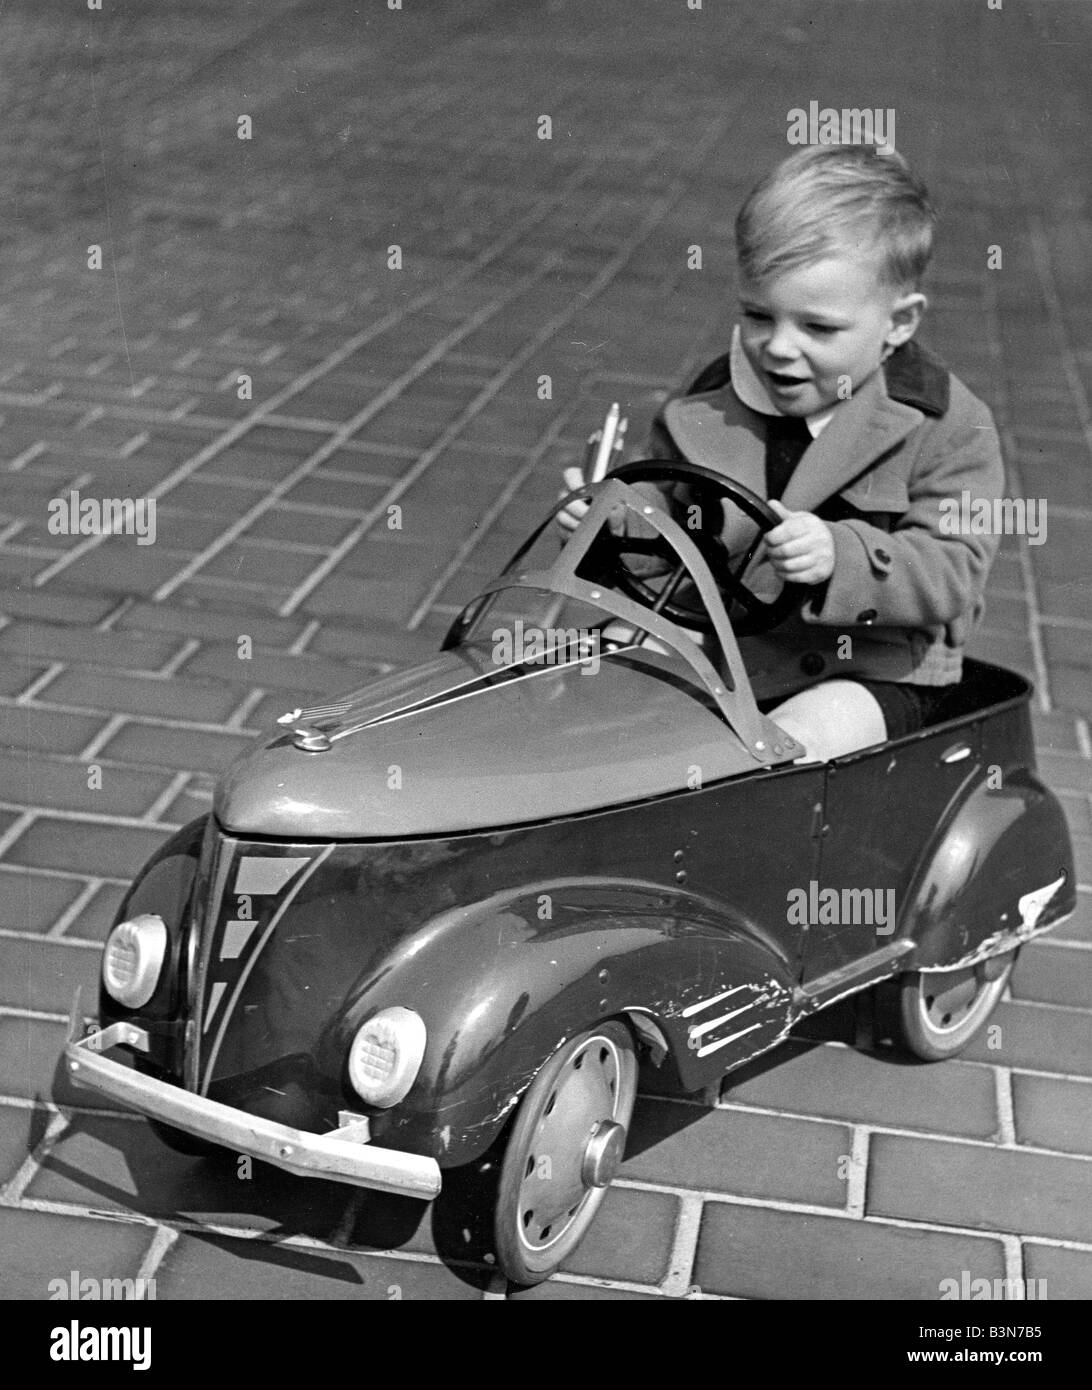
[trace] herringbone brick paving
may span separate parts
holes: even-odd
[[[609,399],[623,400],[636,441],[662,393],[722,348],[731,313],[730,217],[750,181],[783,152],[786,111],[809,102],[896,109],[899,145],[926,176],[946,213],[926,337],[996,410],[1015,494],[1049,498],[1049,543],[1005,539],[975,649],[1034,678],[1041,766],[1069,814],[1083,887],[1076,917],[1023,955],[998,1016],[1004,1045],[931,1068],[904,1067],[869,1046],[867,1019],[844,1007],[739,1075],[716,1108],[652,1096],[641,1101],[624,1173],[567,1272],[521,1298],[934,1298],[944,1277],[1047,1278],[1052,1299],[1092,1294],[1090,988],[1092,973],[1092,580],[1084,529],[1092,521],[1089,178],[1071,153],[1088,121],[1084,52],[1092,24],[1079,0],[991,10],[973,0],[928,0],[893,13],[847,0],[704,5],[541,0],[523,6],[407,0],[402,12],[272,0],[257,10],[203,2],[96,13],[27,0],[4,8],[6,270],[0,301],[0,1103],[0,1296],[41,1298],[58,1273],[155,1278],[159,1297],[500,1297],[482,1219],[256,1170],[253,1180],[166,1153],[135,1117],[111,1113],[68,1088],[56,1065],[75,986],[93,990],[102,942],[128,878],[171,830],[207,808],[214,774],[286,707],[429,653],[450,617],[535,521]],[[157,499],[156,542],[49,533],[48,500],[70,493]]]

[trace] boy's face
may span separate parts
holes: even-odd
[[[906,341],[915,331],[926,303],[924,296],[881,284],[873,258],[840,252],[821,261],[797,267],[760,284],[740,282],[741,342],[745,353],[781,413],[803,417],[821,411],[844,398],[868,378],[891,349]]]

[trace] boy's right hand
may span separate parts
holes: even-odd
[[[575,530],[587,512],[591,504],[583,499],[577,498],[570,502],[556,517],[557,524],[567,535]],[[575,490],[585,486],[585,475],[579,467],[572,466],[563,470],[564,489],[559,493],[559,500]],[[625,512],[617,506],[608,516],[608,525],[612,534],[621,536],[627,533]]]
[[[591,504],[581,499],[575,499],[558,514],[556,520],[562,530],[569,534],[576,529]],[[585,477],[581,468],[573,466],[563,470],[564,489],[559,494],[559,500],[571,492],[585,485]]]

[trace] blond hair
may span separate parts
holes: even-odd
[[[874,145],[810,145],[785,159],[751,190],[736,219],[737,262],[744,278],[757,286],[790,269],[846,252],[876,256],[881,283],[897,288],[918,288],[931,256],[936,215],[923,184],[913,176],[901,155]]]

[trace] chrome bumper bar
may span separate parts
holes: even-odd
[[[319,1134],[302,1131],[256,1116],[148,1076],[102,1054],[122,1043],[147,1052],[148,1034],[136,1025],[117,1023],[81,1038],[73,1036],[78,1025],[74,1016],[65,1052],[67,1070],[74,1085],[95,1091],[180,1130],[242,1154],[248,1154],[300,1176],[318,1177],[381,1191],[431,1200],[442,1190],[439,1164],[430,1157],[375,1147],[368,1142],[367,1120],[358,1120],[342,1129]]]

